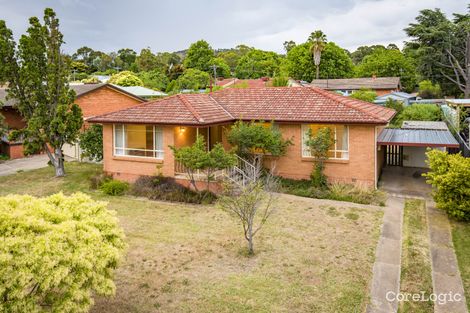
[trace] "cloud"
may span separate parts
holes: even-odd
[[[420,9],[440,7],[447,13],[466,11],[466,4],[459,0],[336,0],[324,1],[302,0],[201,0],[197,1],[105,0],[45,0],[41,1],[33,0],[12,1],[0,0],[0,19],[5,19],[17,37],[27,29],[27,19],[31,16],[41,16],[45,6],[53,7],[61,20],[61,29],[64,34],[66,42],[65,51],[72,52],[84,45],[107,52],[115,51],[123,47],[129,47],[138,51],[149,46],[154,51],[173,51],[187,48],[191,42],[205,38],[215,48],[228,48],[243,43],[263,49],[282,52],[282,43],[288,39],[303,43],[312,31],[320,29],[326,33],[329,39],[350,50],[362,45],[395,43],[401,45],[406,38],[403,28],[413,21]]]

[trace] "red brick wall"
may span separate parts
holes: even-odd
[[[161,173],[165,176],[174,176],[174,156],[168,145],[174,145],[174,127],[170,126],[163,127],[163,136],[164,158],[163,160],[159,160],[150,158],[146,158],[123,156],[113,156],[113,127],[110,123],[103,125],[103,155],[104,171],[112,175],[117,179],[128,181],[135,181],[139,176],[146,175],[157,175],[157,165],[161,166]]]
[[[378,96],[379,96],[385,95],[396,91],[400,91],[397,89],[381,89],[379,90],[375,90]]]
[[[140,104],[142,101],[132,97],[106,86],[81,96],[77,98],[75,102],[81,107],[84,119],[91,117],[124,109]]]
[[[331,181],[337,181],[349,183],[355,183],[374,188],[376,179],[375,144],[375,126],[367,125],[349,125],[349,160],[327,160],[325,168],[325,173]],[[156,164],[162,164],[162,174],[166,176],[174,176],[174,160],[172,152],[167,145],[174,145],[174,127],[164,127],[164,139],[165,155],[163,161],[131,157],[113,157],[112,125],[104,125],[104,170],[119,179],[132,181],[142,175],[156,175]],[[275,160],[277,174],[288,178],[299,179],[309,179],[314,163],[311,158],[303,158],[301,152],[301,124],[281,124],[280,128],[285,138],[292,138],[294,145],[289,147],[287,155]],[[225,137],[222,141],[226,144]],[[271,163],[268,159],[267,165]]]
[[[20,129],[25,128],[26,124],[23,120],[23,119],[17,110],[13,108],[9,107],[3,107],[0,112],[5,118],[5,121],[9,128],[14,129]]]

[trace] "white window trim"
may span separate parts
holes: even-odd
[[[113,124],[113,156],[118,157],[142,158],[147,159],[151,159],[164,160],[164,150],[159,150],[155,149],[153,150],[147,149],[143,149],[129,148],[125,147],[125,142],[126,124]],[[139,156],[123,154],[116,154],[116,150],[128,151],[132,150],[133,151],[137,151],[152,152],[154,157],[144,156]],[[122,126],[122,148],[116,147],[116,126],[120,125]],[[156,132],[160,132],[163,137],[163,131],[160,127],[153,126],[153,144],[156,148],[157,144]],[[156,156],[161,155],[161,158]]]
[[[332,152],[336,156],[337,153],[346,153],[347,157],[344,158],[330,157],[327,159],[336,160],[349,160],[349,151],[350,145],[349,126],[347,125],[339,125],[342,127],[346,127],[347,133],[347,140],[348,150],[338,150],[337,147],[337,129],[336,129],[338,125],[333,124],[334,128],[334,132],[335,148],[334,150],[330,150],[327,152]],[[301,127],[301,154],[303,158],[312,158],[313,160],[313,156],[311,156],[310,149],[306,146],[305,141],[305,134],[308,129],[310,124],[302,124]]]

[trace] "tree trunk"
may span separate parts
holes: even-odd
[[[253,255],[254,254],[253,239],[253,231],[252,226],[250,223],[248,226],[248,232],[247,236],[248,244],[248,253],[249,255]]]
[[[53,162],[53,164],[55,168],[56,177],[61,177],[65,176],[64,159],[63,154],[61,149],[56,148],[54,153],[55,157],[55,162]]]
[[[318,81],[319,77],[319,65],[317,65],[316,68],[316,78]]]

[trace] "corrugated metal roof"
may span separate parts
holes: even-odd
[[[437,130],[448,130],[447,124],[445,122],[439,121],[403,121],[401,129],[418,129]]]
[[[125,86],[127,87],[122,86],[112,85],[114,86],[137,96],[142,97],[152,97],[163,96],[167,96],[167,94],[163,92],[150,89],[145,87],[139,86]]]
[[[411,129],[393,129],[385,128],[379,135],[377,141],[377,145],[388,145],[411,146],[438,147],[449,147],[458,148],[459,144],[453,136],[450,131],[446,130]]]
[[[335,79],[315,79],[309,84],[323,89],[332,90],[354,90],[363,88],[376,89],[400,89],[400,77],[370,77],[368,78],[357,78]]]

